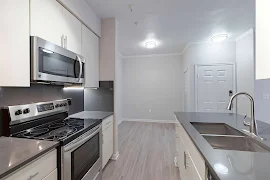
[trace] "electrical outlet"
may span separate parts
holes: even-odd
[[[266,93],[263,94],[263,99],[268,100],[270,97],[270,95]]]

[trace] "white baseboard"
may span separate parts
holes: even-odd
[[[120,154],[119,155],[119,151],[117,152],[111,156],[111,160],[112,160],[116,161],[118,158]]]
[[[176,123],[176,121],[174,120],[161,120],[147,119],[135,119],[123,118],[123,121],[139,122],[143,122],[156,123]]]

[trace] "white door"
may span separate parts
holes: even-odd
[[[188,81],[189,80],[188,77],[188,68],[184,73],[184,112],[188,112],[189,111],[188,100],[188,94],[189,90]]]
[[[197,93],[197,111],[200,112],[219,112],[223,113],[228,112],[233,112],[226,109],[227,106],[229,101],[230,96],[230,92],[233,92],[233,82],[234,84],[233,75],[233,65],[203,65],[201,66],[197,66],[196,87],[198,88],[195,90]]]

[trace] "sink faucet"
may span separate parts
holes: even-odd
[[[245,121],[243,122],[245,126],[249,126],[251,135],[254,136],[255,136],[259,137],[257,128],[257,124],[256,120],[254,116],[254,98],[253,100],[252,96],[245,92],[241,92],[234,94],[230,99],[227,109],[230,110],[232,109],[232,102],[236,96],[237,97],[239,95],[244,95],[248,97],[251,102],[251,123]]]

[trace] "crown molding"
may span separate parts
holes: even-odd
[[[252,28],[250,29],[239,36],[235,39],[235,43],[236,42],[244,38],[249,35],[254,33],[254,29]]]

